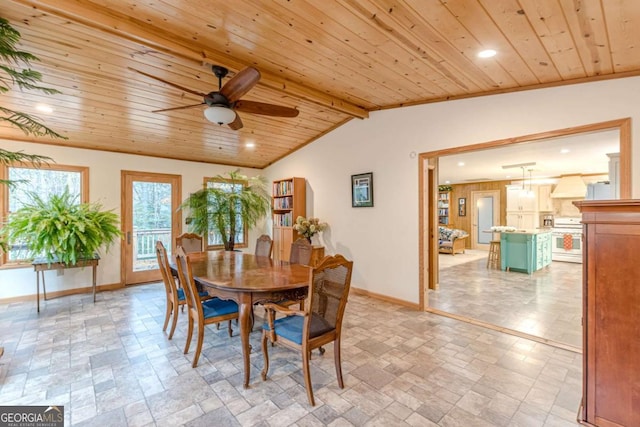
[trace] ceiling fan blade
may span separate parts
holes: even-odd
[[[154,113],[172,111],[176,110],[187,109],[201,106],[206,105],[203,101],[203,103],[196,104],[170,108],[155,110],[151,111]]]
[[[252,101],[240,100],[235,102],[234,107],[235,110],[248,113],[279,117],[297,117],[299,113],[298,109],[278,105]]]
[[[173,87],[188,93],[190,93],[198,96],[205,97],[206,95],[205,93],[190,89],[177,84],[165,80],[161,78],[130,67],[127,67],[131,70],[145,76]]]
[[[228,127],[233,130],[238,130],[242,128],[243,127],[243,123],[239,115],[236,112],[236,116],[234,120],[234,121],[228,124]]]
[[[232,78],[220,89],[220,93],[225,96],[231,104],[239,99],[256,85],[260,79],[260,72],[256,69],[252,67],[247,67],[239,72]]]

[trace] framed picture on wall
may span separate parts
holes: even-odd
[[[458,216],[466,216],[466,198],[459,198],[458,201]]]
[[[372,171],[368,173],[364,173],[351,176],[352,192],[352,207],[373,207],[373,176]]]

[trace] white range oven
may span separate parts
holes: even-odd
[[[582,241],[583,227],[581,223],[581,218],[576,217],[554,218],[554,225],[552,229],[552,260],[578,263],[582,263],[583,242]]]

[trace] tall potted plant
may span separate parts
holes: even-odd
[[[60,195],[54,195],[45,200],[35,193],[30,193],[31,201],[10,215],[8,221],[3,229],[9,242],[18,242],[25,245],[28,250],[27,258],[43,256],[50,262],[60,262],[70,265],[74,265],[80,260],[90,258],[104,246],[108,249],[109,245],[121,236],[118,215],[110,211],[103,211],[101,205],[97,203],[77,203],[77,197],[66,191]]]
[[[235,235],[242,224],[248,228],[255,226],[258,221],[266,216],[270,209],[270,197],[266,189],[266,179],[260,176],[248,178],[236,170],[223,175],[216,175],[215,180],[223,185],[204,188],[190,195],[183,203],[180,208],[188,211],[189,225],[191,231],[204,236],[208,235],[210,229],[215,229],[220,235],[226,250],[233,251],[235,246]]]

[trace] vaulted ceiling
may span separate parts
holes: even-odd
[[[367,119],[369,111],[495,93],[640,74],[640,0],[338,0],[249,0],[3,0],[0,14],[22,33],[21,48],[41,58],[31,66],[44,74],[44,85],[61,90],[60,96],[14,90],[1,96],[0,106],[34,114],[68,139],[32,138],[9,126],[0,126],[1,138],[250,167],[263,168],[352,119]],[[210,67],[215,63],[231,69],[224,82],[249,65],[261,70],[261,80],[243,99],[298,108],[297,118],[278,118],[240,112],[244,127],[237,131],[206,121],[200,107],[158,113],[154,110],[201,103],[202,98],[174,85],[205,93],[218,89],[218,82]],[[495,57],[481,60],[476,53],[489,48],[498,51]],[[35,110],[39,103],[53,107],[51,115]]]

